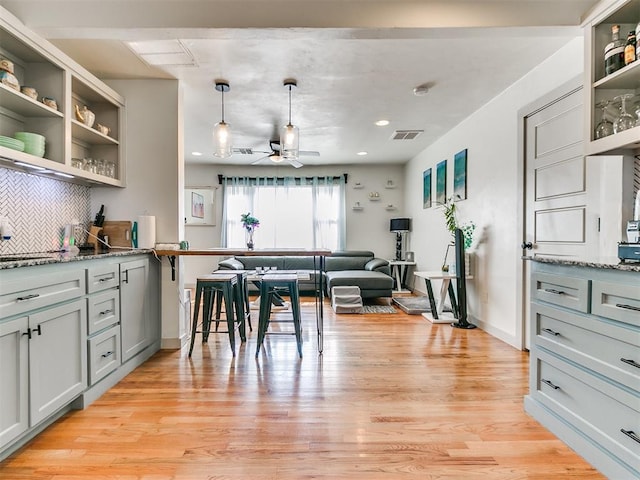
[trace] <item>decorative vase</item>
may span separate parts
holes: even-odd
[[[253,229],[246,229],[245,232],[245,238],[247,247],[249,250],[253,250],[254,246],[254,241],[253,237],[254,231]]]

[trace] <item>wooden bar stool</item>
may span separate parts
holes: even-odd
[[[227,331],[233,356],[235,356],[235,330],[237,325],[240,332],[241,341],[246,341],[245,323],[245,319],[244,315],[234,316],[235,305],[241,303],[240,291],[238,287],[238,277],[236,273],[215,273],[197,277],[195,305],[193,316],[189,357],[191,357],[195,341],[196,333],[203,333],[202,342],[206,344],[210,330],[210,326],[214,299],[218,291],[221,292],[225,303],[225,309],[227,324]],[[201,300],[204,295],[202,319],[201,325],[202,329],[198,331],[198,318]]]
[[[293,323],[294,327],[298,352],[301,359],[302,357],[302,334],[300,305],[297,274],[285,274],[271,273],[263,276],[261,281],[260,296],[260,309],[258,331],[258,339],[256,353],[257,358],[259,353],[268,329],[271,322],[280,322]],[[293,320],[270,320],[271,315],[272,297],[278,294],[289,295],[293,317]]]

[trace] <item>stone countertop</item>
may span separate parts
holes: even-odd
[[[581,258],[572,258],[550,257],[539,256],[537,257],[525,257],[523,258],[542,263],[562,265],[587,267],[605,269],[610,269],[635,272],[640,272],[640,262],[636,261],[627,261],[625,262],[616,257]]]
[[[81,252],[77,254],[71,254],[67,252],[50,252],[0,255],[0,270],[59,263],[67,263],[77,261],[91,260],[112,257],[117,257],[153,253],[153,249],[125,249],[96,253],[92,252]]]

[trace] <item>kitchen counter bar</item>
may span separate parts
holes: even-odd
[[[580,258],[548,257],[541,256],[533,257],[527,256],[523,259],[543,263],[561,265],[597,268],[602,269],[610,269],[635,272],[640,272],[640,262],[634,262],[630,261],[624,262],[616,257]]]
[[[115,249],[105,252],[96,253],[92,251],[88,252],[81,252],[77,254],[71,254],[68,252],[49,252],[0,255],[0,270],[59,263],[67,263],[77,261],[91,260],[103,258],[116,257],[153,253],[153,249]]]
[[[324,271],[324,258],[331,255],[331,251],[326,249],[310,249],[288,248],[260,249],[248,250],[250,249],[226,248],[208,248],[210,249],[169,250],[161,249],[155,250],[155,254],[160,257],[165,256],[168,258],[171,268],[172,281],[175,281],[175,261],[177,256],[218,256],[225,257],[238,255],[239,256],[310,256],[314,257],[314,268],[320,271]],[[317,336],[318,340],[318,351],[322,355],[323,347],[323,292],[324,288],[322,275],[316,275],[317,282],[315,287]]]

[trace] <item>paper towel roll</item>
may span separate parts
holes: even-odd
[[[149,249],[155,247],[156,239],[156,220],[155,216],[150,216],[142,215],[138,217],[138,248]]]

